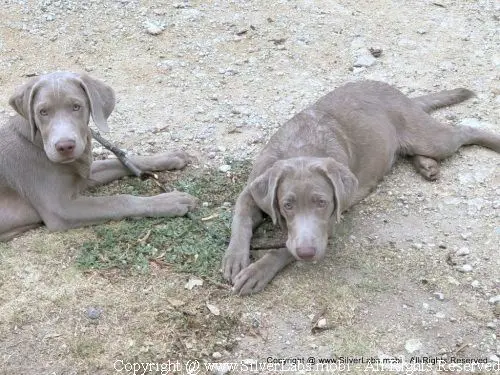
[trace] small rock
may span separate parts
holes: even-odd
[[[406,341],[405,346],[406,351],[411,354],[421,349],[423,345],[422,344],[420,340],[416,339],[410,339]]]
[[[100,317],[102,313],[102,309],[93,307],[90,307],[86,309],[86,314],[88,318],[94,320],[100,318]]]
[[[381,48],[371,47],[370,46],[369,50],[372,56],[376,58],[380,57],[382,54],[383,50]]]
[[[459,272],[466,273],[472,272],[473,268],[470,264],[466,264],[459,266],[456,268]]]
[[[435,315],[436,317],[440,319],[444,319],[446,317],[445,313],[441,312],[437,312]]]
[[[320,318],[322,319],[319,319],[317,323],[317,327],[321,329],[325,328],[327,324],[327,322],[325,318]]]
[[[415,249],[419,250],[422,249],[423,245],[420,243],[415,243],[412,245]]]
[[[203,284],[203,280],[194,278],[190,278],[187,283],[186,283],[184,287],[189,290],[191,290],[195,287],[198,286],[202,286]]]
[[[435,292],[434,291],[433,296],[440,301],[443,301],[444,299],[444,294],[440,292]]]
[[[466,241],[470,236],[472,234],[468,233],[461,233],[460,235],[462,239]]]
[[[496,363],[500,362],[500,358],[497,355],[493,354],[489,356],[489,360],[493,362],[497,362]]]
[[[213,315],[218,316],[220,315],[220,309],[215,305],[211,304],[207,302],[206,305],[208,309]]]
[[[494,315],[497,315],[495,316],[500,317],[500,304],[496,304],[493,311]]]
[[[486,325],[487,328],[495,330],[496,329],[496,325],[495,322],[488,322]]]
[[[146,21],[145,23],[146,31],[148,34],[153,35],[157,35],[161,34],[164,30],[164,28],[163,26],[151,21]]]
[[[376,61],[375,57],[374,57],[371,55],[361,55],[363,56],[359,56],[353,65],[355,67],[369,67],[373,65]]]
[[[500,295],[496,295],[496,296],[490,298],[488,301],[490,304],[500,304]]]
[[[480,286],[480,282],[478,280],[474,280],[471,282],[471,286],[474,288],[479,288]]]
[[[470,254],[470,249],[467,247],[463,247],[458,250],[457,249],[456,255],[460,256],[464,256]]]
[[[212,353],[212,358],[217,359],[218,359],[222,358],[222,354],[219,352],[216,352]]]
[[[223,165],[219,167],[219,171],[224,172],[224,173],[229,171],[231,170],[231,166],[227,164]]]

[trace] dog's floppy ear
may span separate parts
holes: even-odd
[[[284,161],[276,161],[274,165],[259,176],[249,185],[249,190],[254,200],[261,210],[262,210],[271,217],[273,224],[279,223],[281,226],[281,217],[278,204],[276,198],[276,194],[279,182],[280,179],[285,171],[290,168]]]
[[[333,213],[335,216],[337,221],[339,221],[343,211],[350,207],[358,186],[358,180],[350,170],[345,166],[332,158],[324,158],[315,166],[320,169],[320,171],[326,175],[333,185],[334,191],[335,208]]]
[[[81,85],[85,92],[89,100],[92,118],[97,127],[102,131],[109,132],[109,128],[107,124],[107,120],[114,108],[115,104],[115,96],[114,91],[111,87],[99,80],[92,78],[85,74],[81,74],[79,77]]]
[[[40,77],[36,77],[31,80],[27,83],[17,88],[14,94],[10,97],[9,102],[10,105],[16,112],[27,120],[31,128],[31,133],[32,141],[34,141],[37,129],[36,125],[32,105],[33,107],[33,100],[36,90],[37,85],[40,81]]]

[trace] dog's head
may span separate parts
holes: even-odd
[[[31,128],[31,136],[33,142],[38,131],[41,135],[45,152],[50,160],[57,163],[69,163],[81,157],[85,150],[89,141],[89,132],[88,125],[90,116],[101,131],[108,131],[107,120],[114,107],[115,99],[113,90],[107,85],[84,74],[79,74],[64,72],[57,72],[34,78],[23,86],[19,88],[9,101],[10,105],[22,116],[27,120]]]
[[[273,223],[286,224],[288,232],[287,248],[297,260],[315,260],[322,259],[325,255],[328,239],[332,232],[333,226],[340,219],[341,213],[350,206],[353,195],[357,189],[358,181],[348,168],[331,158],[302,157],[278,161],[250,184],[249,189],[252,196],[257,205],[272,218]]]

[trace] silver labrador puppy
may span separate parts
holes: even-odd
[[[461,102],[474,95],[471,91],[461,88],[410,99],[388,84],[372,81],[363,81],[345,85],[328,94],[311,106],[293,117],[273,136],[256,159],[246,187],[237,200],[233,221],[230,243],[224,257],[222,267],[225,278],[234,284],[233,292],[243,295],[258,292],[283,268],[293,260],[317,260],[324,257],[329,237],[343,212],[366,196],[390,169],[399,155],[411,157],[417,171],[430,180],[436,179],[439,171],[438,161],[451,155],[464,145],[477,144],[500,153],[500,135],[476,128],[445,126],[433,119],[428,113],[437,108]],[[249,251],[253,229],[261,222],[264,212],[275,222],[286,227],[288,231],[287,248],[272,250],[255,263],[250,264]]]
[[[161,194],[151,197],[139,197],[128,195],[93,197],[79,195],[86,187],[105,184],[130,173],[117,158],[92,162],[91,135],[88,125],[91,116],[99,129],[108,131],[107,120],[114,107],[115,101],[114,91],[106,84],[87,75],[64,72],[56,72],[32,79],[13,94],[9,102],[18,114],[0,129],[0,241],[5,241],[31,228],[44,224],[51,230],[63,230],[127,217],[154,216],[172,216],[183,215],[196,204],[196,199],[188,194],[177,192]],[[143,170],[181,169],[187,164],[188,156],[183,152],[175,152],[139,157],[132,157],[132,161]]]

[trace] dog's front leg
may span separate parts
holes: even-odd
[[[46,226],[51,230],[64,230],[103,222],[111,220],[119,220],[128,217],[162,217],[183,216],[196,205],[196,199],[188,194],[180,192],[171,192],[149,197],[140,197],[129,195],[121,195],[98,197],[89,197],[79,196],[74,199],[45,199],[44,203],[36,207]]]
[[[234,214],[232,222],[231,235],[229,246],[225,253],[222,264],[222,269],[225,279],[234,283],[236,277],[242,269],[246,268],[250,263],[250,244],[254,228],[261,222],[263,217],[262,212],[256,204],[249,191],[246,188],[240,195],[237,200]]]
[[[131,156],[130,159],[137,167],[143,171],[152,171],[175,170],[184,168],[188,163],[190,159],[189,155],[182,151],[178,151],[174,152],[162,153],[149,156]],[[88,186],[95,186],[105,184],[128,175],[132,173],[117,159],[108,159],[106,160],[102,160],[94,161],[91,166],[91,174],[88,182]]]
[[[239,272],[234,281],[234,285],[233,290],[235,294],[242,295],[254,294],[261,291],[275,276],[282,269],[295,260],[292,254],[286,248],[277,249],[271,250],[265,254],[262,258]]]

